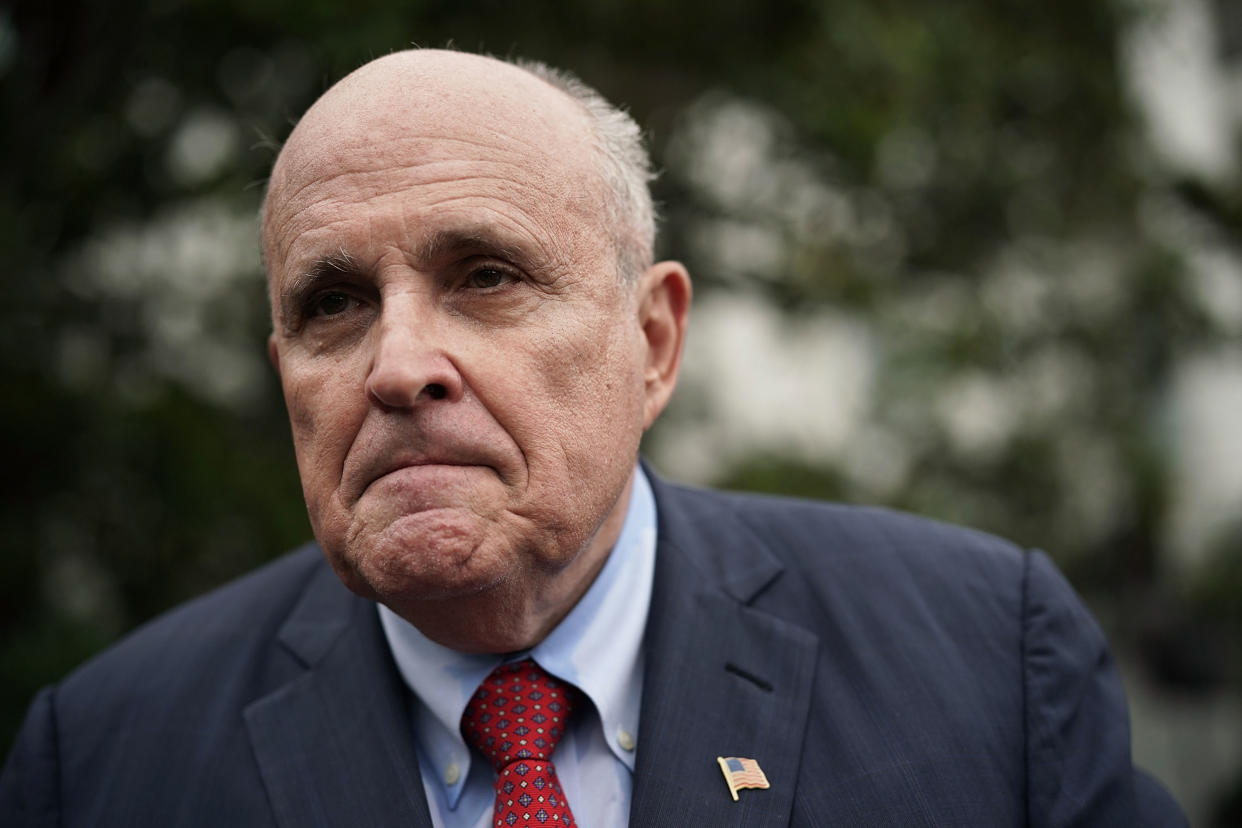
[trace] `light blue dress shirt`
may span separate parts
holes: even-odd
[[[628,820],[638,728],[643,672],[642,641],[648,613],[654,572],[656,529],[655,500],[641,467],[636,469],[624,525],[609,558],[588,591],[560,624],[529,653],[512,654],[507,660],[533,657],[546,671],[579,687],[593,704],[581,702],[553,757],[564,792],[578,824],[592,828],[623,828]],[[431,641],[385,606],[379,605],[380,621],[401,675],[414,694],[413,729],[423,782],[434,825],[438,828],[486,828],[491,825],[495,772],[486,760],[471,751],[460,734],[459,723],[468,701],[483,679],[506,658],[456,652]]]

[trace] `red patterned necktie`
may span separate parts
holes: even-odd
[[[551,756],[562,735],[572,710],[576,689],[549,675],[531,659],[498,666],[481,684],[464,711],[461,727],[464,738],[491,761],[497,772],[494,824],[497,828],[552,825],[567,828],[576,824],[564,796]]]

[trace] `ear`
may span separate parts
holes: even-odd
[[[269,334],[267,345],[267,350],[269,361],[279,378],[280,372],[280,363],[275,331]]]
[[[676,383],[683,347],[692,290],[689,274],[681,262],[665,261],[656,263],[642,275],[639,287],[639,322],[646,341],[644,429],[649,428],[668,402]]]

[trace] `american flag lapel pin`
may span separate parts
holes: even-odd
[[[769,789],[769,783],[763,771],[755,760],[747,758],[735,757],[723,757],[718,756],[717,761],[734,801],[738,801],[737,791],[741,789]]]

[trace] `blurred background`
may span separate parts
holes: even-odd
[[[1050,551],[1111,635],[1131,699],[1136,759],[1170,785],[1197,825],[1242,825],[1242,82],[1242,5],[1228,0],[961,0],[952,4],[908,0],[582,0],[573,4],[538,0],[353,0],[17,0],[0,7],[0,250],[6,299],[0,305],[0,430],[5,444],[0,503],[0,748],[6,751],[32,693],[137,624],[310,537],[281,402],[263,352],[268,322],[254,218],[274,149],[318,93],[364,60],[416,43],[535,58],[571,69],[632,112],[650,134],[664,219],[660,252],[688,263],[697,291],[683,385],[645,447],[656,468],[678,480],[888,505],[981,527]]]

